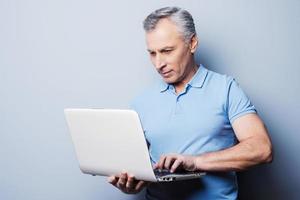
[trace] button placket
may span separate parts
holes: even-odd
[[[177,113],[177,115],[182,113],[182,107],[181,105],[182,97],[187,93],[191,86],[188,84],[185,88],[185,90],[180,93],[181,94],[176,95],[175,106],[175,116]]]

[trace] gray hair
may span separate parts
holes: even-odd
[[[143,23],[144,30],[147,32],[154,30],[158,22],[162,19],[167,18],[169,19],[176,24],[182,34],[185,41],[188,42],[196,33],[194,22],[191,14],[187,11],[178,7],[166,7],[156,10],[147,16]]]

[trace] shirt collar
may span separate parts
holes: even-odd
[[[202,65],[200,65],[197,71],[194,75],[192,79],[189,81],[188,85],[190,85],[192,87],[198,88],[202,88],[203,85],[208,72],[208,70]],[[160,92],[163,92],[170,88],[170,84],[166,83],[163,81],[161,81],[160,90]]]
[[[160,92],[162,92],[166,91],[169,87],[170,85],[161,80],[160,85]]]
[[[193,77],[188,84],[189,85],[193,86],[191,87],[202,88],[203,85],[207,75],[208,71],[203,65],[200,65],[197,71]]]

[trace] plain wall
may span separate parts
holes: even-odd
[[[299,196],[300,174],[299,138],[300,86],[299,76],[300,46],[299,42],[300,28],[300,2],[296,0],[265,0],[243,1],[235,0],[144,1],[53,0],[0,0],[0,199],[7,200],[21,199],[26,200],[41,199],[45,200],[60,199],[88,200],[109,199],[139,199],[139,196],[125,195],[109,185],[103,177],[93,177],[80,172],[63,113],[64,107],[94,107],[127,108],[131,99],[145,87],[159,79],[150,62],[146,50],[142,21],[150,12],[163,6],[180,6],[190,11],[194,18],[200,42],[196,60],[202,63],[209,69],[235,77],[252,100],[268,128],[274,145],[274,162],[270,165],[256,167],[240,174],[240,199],[295,199]]]

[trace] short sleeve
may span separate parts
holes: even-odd
[[[227,100],[226,109],[229,121],[232,124],[234,120],[246,114],[251,113],[256,113],[256,110],[254,106],[251,102],[247,95],[244,92],[239,85],[235,80],[236,79],[231,78],[230,80],[228,89],[227,94]]]

